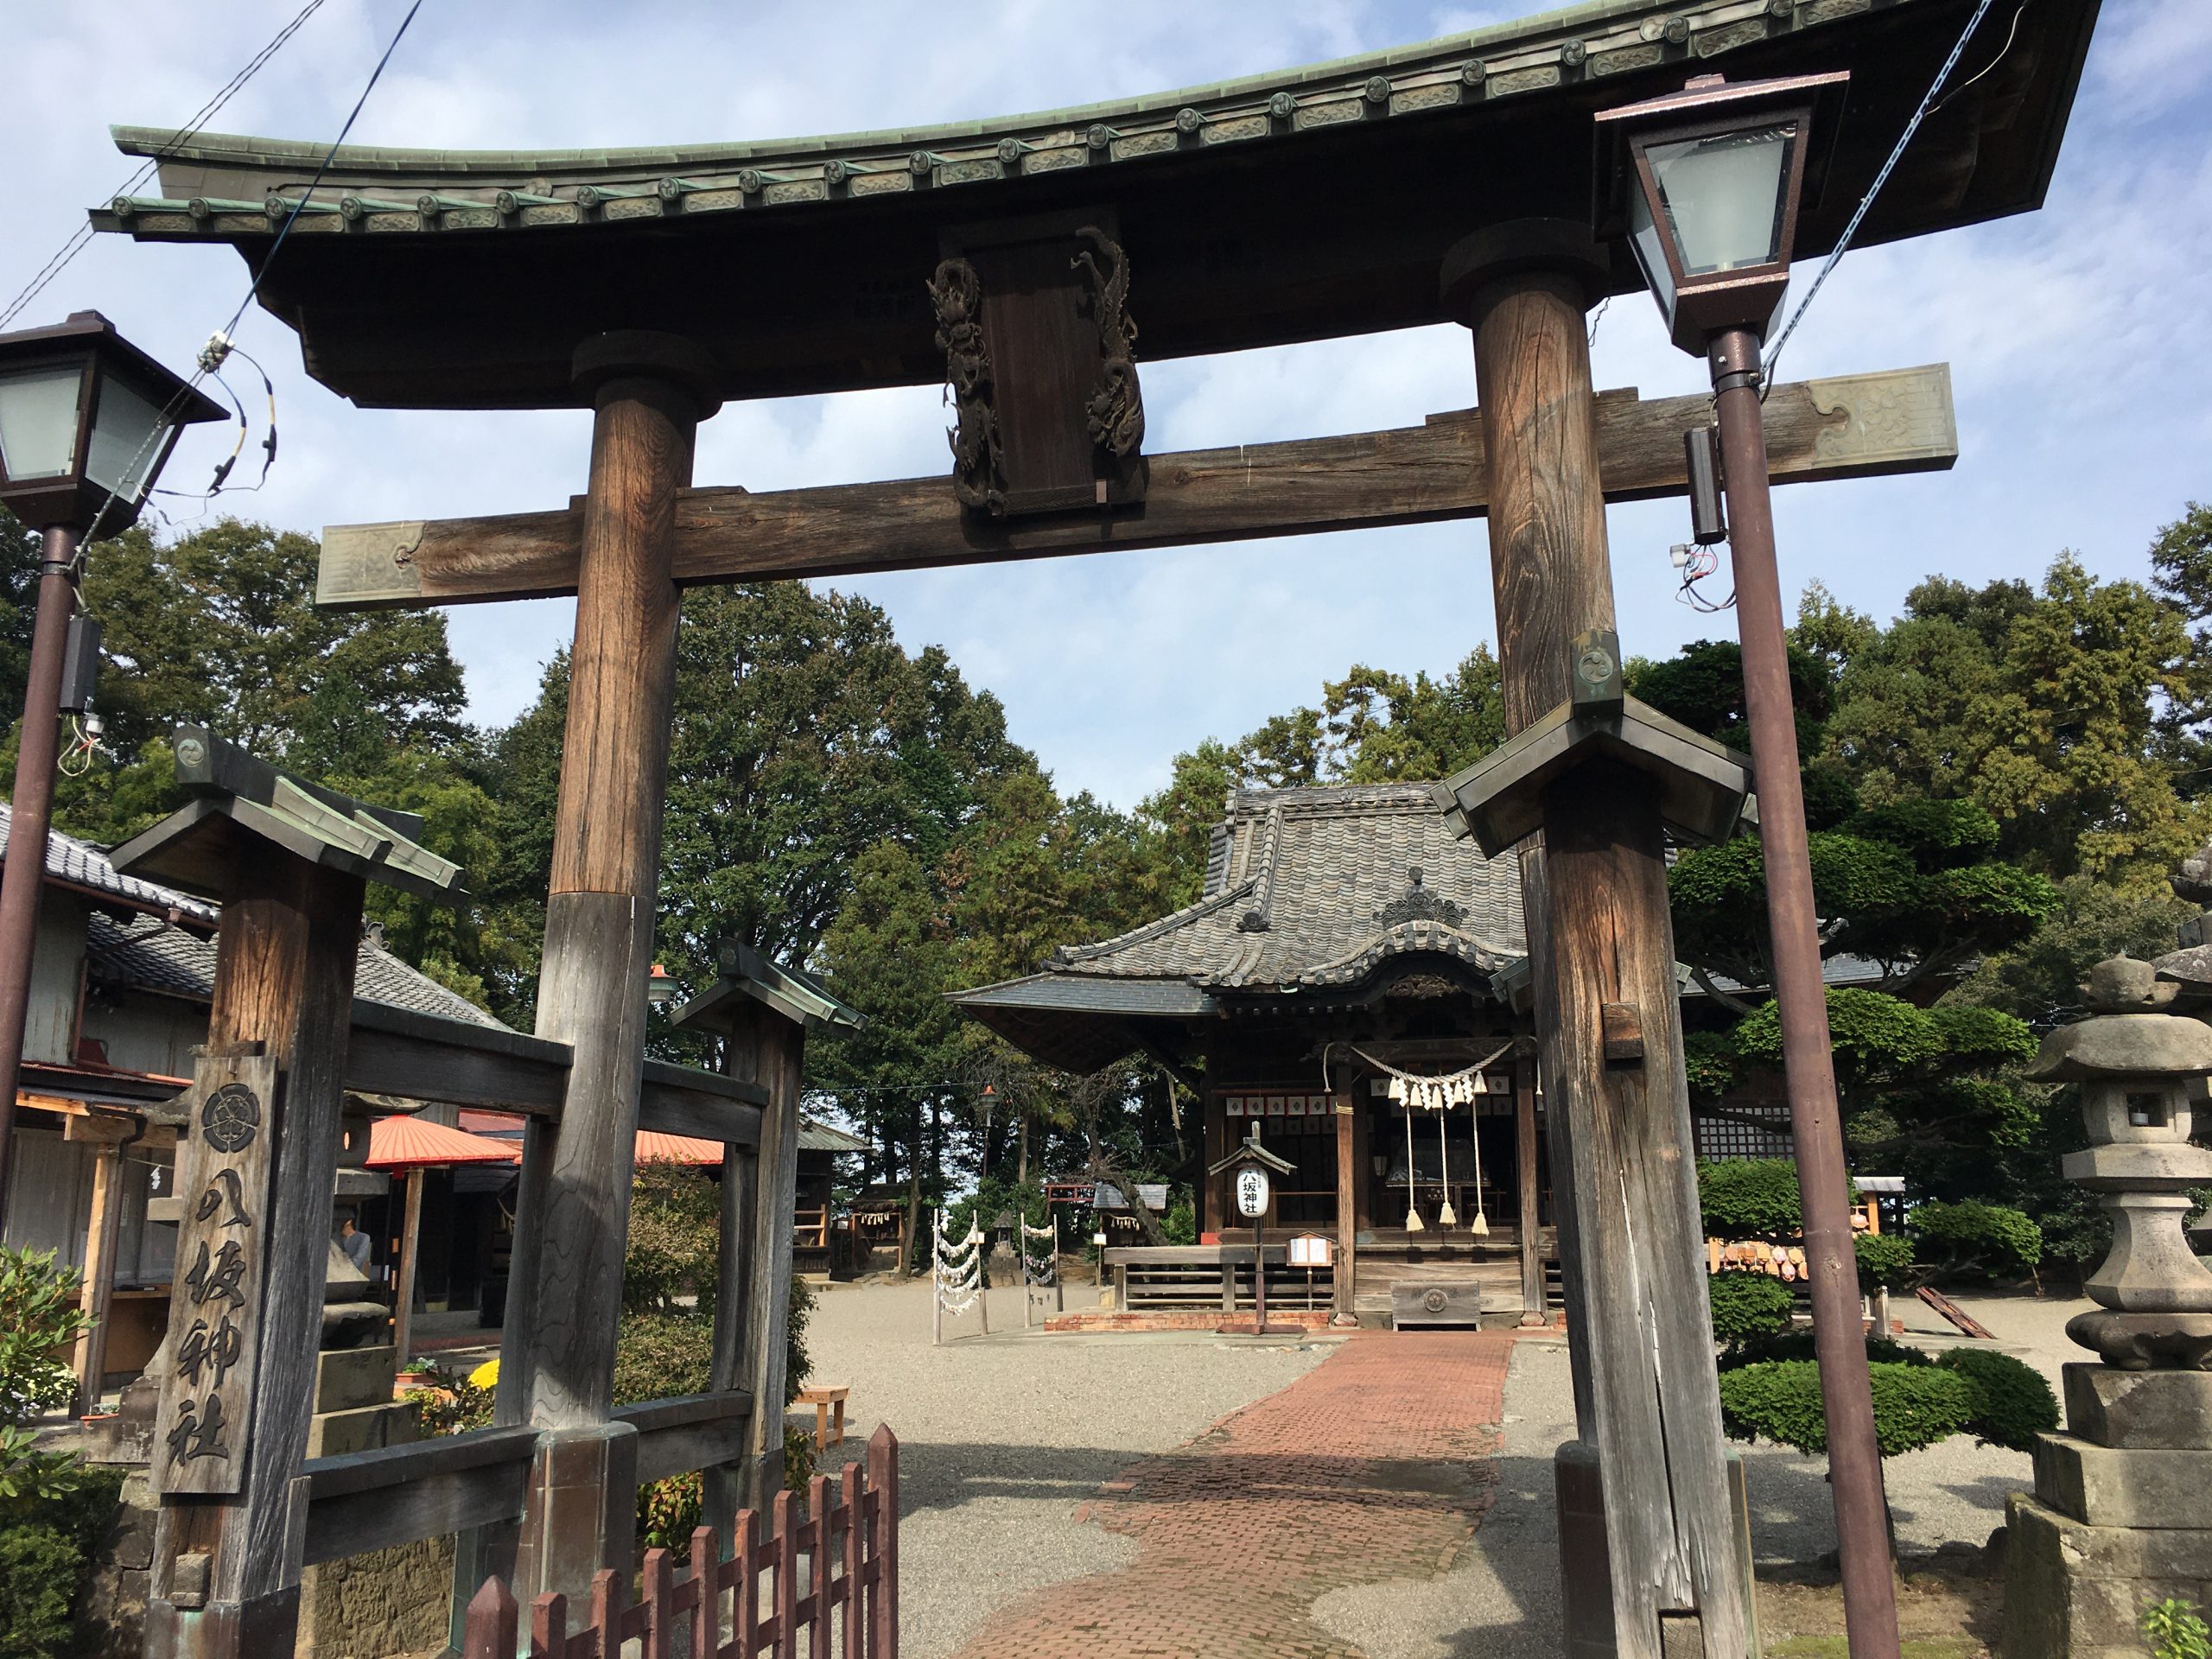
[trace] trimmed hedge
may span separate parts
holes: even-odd
[[[1812,1361],[1815,1355],[1814,1330],[1808,1325],[1796,1325],[1785,1331],[1747,1339],[1721,1356],[1719,1363],[1725,1370],[1766,1361]],[[1925,1366],[1936,1363],[1924,1351],[1886,1338],[1868,1337],[1866,1348],[1871,1363]]]
[[[2045,1377],[2019,1359],[1992,1350],[1955,1348],[1936,1357],[1936,1364],[1967,1378],[1980,1394],[1971,1429],[1980,1443],[2022,1452],[2032,1452],[2037,1435],[2057,1431],[2061,1419],[2058,1402]]]
[[[1791,1322],[1796,1300],[1785,1282],[1764,1274],[1726,1270],[1708,1280],[1712,1327],[1716,1340],[1731,1344],[1787,1329]]]
[[[1701,1222],[1707,1233],[1729,1239],[1790,1237],[1802,1230],[1802,1200],[1796,1165],[1788,1159],[1732,1159],[1703,1162],[1698,1168]]]
[[[122,1470],[86,1465],[73,1471],[72,1488],[57,1495],[0,1500],[0,1659],[60,1659],[73,1652],[73,1609],[92,1566],[100,1539],[113,1518],[123,1479]]]
[[[1904,1287],[1916,1262],[1910,1241],[1897,1235],[1860,1234],[1855,1236],[1854,1247],[1857,1272],[1861,1291],[1870,1293],[1885,1286],[1893,1289]]]
[[[1758,1362],[1722,1373],[1719,1381],[1724,1425],[1733,1438],[1766,1439],[1811,1455],[1826,1452],[1826,1426],[1817,1364],[1808,1360]],[[1932,1364],[1878,1363],[1868,1367],[1878,1446],[1885,1458],[1929,1446],[1972,1427],[1983,1397],[1980,1386],[1961,1372]]]

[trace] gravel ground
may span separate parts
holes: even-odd
[[[807,1337],[816,1382],[851,1386],[845,1454],[856,1455],[878,1421],[888,1421],[900,1439],[902,1652],[924,1659],[952,1652],[995,1608],[1027,1590],[1122,1566],[1135,1554],[1134,1541],[1074,1519],[1075,1510],[1129,1463],[1191,1440],[1223,1417],[1284,1387],[1322,1361],[1334,1344],[1328,1339],[1266,1346],[1197,1333],[1087,1335],[1023,1332],[1019,1288],[989,1292],[990,1336],[979,1336],[975,1311],[949,1321],[946,1344],[931,1346],[930,1291],[921,1282],[832,1287],[822,1295]],[[1093,1288],[1069,1287],[1071,1308],[1096,1298]],[[843,1460],[834,1450],[825,1465],[833,1472]]]

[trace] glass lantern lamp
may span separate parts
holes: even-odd
[[[133,524],[184,425],[224,418],[224,409],[124,340],[101,314],[86,310],[55,326],[0,336],[0,502],[30,529],[113,534]]]
[[[1849,75],[1838,73],[1732,85],[1713,75],[1692,80],[1682,92],[1599,114],[1600,150],[1598,214],[1600,233],[1624,233],[1679,348],[1702,356],[1713,334],[1736,327],[1764,332],[1783,300],[1815,132],[1833,132],[1834,120],[1815,121],[1821,105],[1839,100]]]

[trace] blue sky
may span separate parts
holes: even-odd
[[[2040,213],[1846,257],[1788,350],[1787,378],[1950,362],[1962,456],[1950,474],[1795,487],[1777,495],[1785,586],[1819,579],[1848,603],[1887,618],[1922,575],[2037,577],[2066,548],[2107,576],[2143,576],[2153,531],[2212,493],[2212,2],[2107,0],[2048,204]],[[799,4],[491,7],[428,0],[356,129],[354,142],[454,147],[543,147],[741,139],[962,119],[1164,90],[1446,35],[1524,10],[1338,1],[1287,6],[1123,0],[1107,13],[1032,0],[976,0],[957,12],[865,0]],[[1013,730],[1062,784],[1128,805],[1164,780],[1171,755],[1209,735],[1236,737],[1357,663],[1441,673],[1493,632],[1484,527],[1476,523],[861,580],[911,648],[935,642],[1007,705]],[[105,128],[184,118],[298,10],[298,0],[177,5],[78,0],[69,6],[0,8],[0,60],[10,65],[0,147],[16,157],[0,285],[7,296],[130,170]],[[238,338],[276,376],[283,456],[262,494],[228,496],[232,511],[289,526],[545,508],[582,487],[588,424],[576,414],[465,415],[356,410],[307,379],[290,332],[256,310]],[[1475,400],[1465,332],[1438,327],[1143,367],[1152,450],[1407,425]],[[766,488],[935,473],[944,464],[938,393],[915,389],[732,406],[702,430],[696,480]],[[164,360],[183,366],[244,293],[243,265],[229,252],[100,238],[17,322],[27,327],[92,305]],[[218,130],[327,141],[404,8],[400,0],[331,0],[212,125]],[[1676,503],[1615,508],[1610,526],[1624,647],[1655,656],[1733,626],[1675,603],[1666,548],[1683,534]],[[452,626],[478,719],[512,718],[571,625],[565,601],[459,608]],[[1699,390],[1702,365],[1668,346],[1648,302],[1620,299],[1597,327],[1597,383],[1661,395]],[[229,442],[203,431],[181,446],[166,482],[196,486]]]

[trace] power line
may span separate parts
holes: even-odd
[[[414,1],[378,61],[308,188],[292,209],[229,321],[209,338],[199,354],[195,371],[177,391],[129,464],[118,475],[119,480],[132,479],[150,447],[204,380],[218,372],[233,348],[230,336],[250,305],[292,225],[328,169],[423,1]],[[80,550],[96,540],[99,524],[115,498],[115,488],[111,486],[79,543]],[[270,460],[275,455],[271,435]]]
[[[296,33],[326,1],[308,0],[307,4],[204,105],[111,194],[111,198],[129,195],[167,159],[192,139]],[[89,223],[80,224],[0,313],[0,328],[3,328],[81,252],[94,233]]]
[[[1994,0],[1980,0],[1976,9],[1816,276],[1815,281],[1766,353],[1760,398],[1775,382],[1775,370],[1783,347],[1827,278],[1849,246],[1876,199],[1896,168],[1914,136],[1936,104],[1937,96],[1957,66],[1972,37],[1992,7]]]

